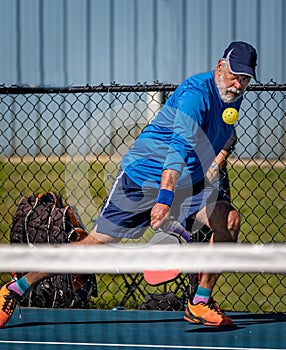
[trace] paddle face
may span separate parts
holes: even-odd
[[[174,269],[176,270],[166,270],[162,271],[150,270],[145,270],[143,274],[146,282],[151,285],[157,285],[174,280],[179,275],[180,271],[179,269]]]
[[[145,270],[143,274],[145,280],[148,284],[153,285],[157,285],[174,280],[179,275],[180,271],[179,269],[176,269],[172,270],[165,270],[161,271],[153,270]],[[153,237],[148,243],[149,244],[179,244],[179,243],[178,239],[164,232],[157,232]]]

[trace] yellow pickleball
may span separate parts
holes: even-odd
[[[222,116],[223,121],[227,124],[233,124],[237,122],[238,120],[239,115],[237,110],[234,108],[228,108],[224,110]]]

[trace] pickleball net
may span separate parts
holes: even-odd
[[[15,271],[46,271],[57,275],[68,274],[72,276],[95,274],[97,282],[97,295],[91,297],[89,310],[44,308],[22,307],[22,318],[18,319],[18,310],[0,334],[1,347],[17,345],[19,349],[36,348],[48,345],[52,348],[59,346],[64,349],[72,346],[85,349],[91,347],[105,349],[125,348],[134,349],[140,348],[185,349],[230,349],[234,350],[249,349],[282,349],[286,346],[283,335],[285,331],[286,319],[284,315],[286,303],[285,297],[286,245],[280,244],[255,245],[245,244],[168,244],[122,244],[91,246],[40,246],[30,247],[18,245],[0,245],[0,269],[2,277],[8,281]],[[191,278],[198,275],[198,271],[218,272],[222,273],[214,292],[214,297],[219,305],[235,321],[235,327],[223,330],[189,323],[183,320],[186,297]],[[144,278],[144,271],[164,272],[169,270],[179,270],[179,274],[170,282],[154,286],[149,285]],[[156,297],[153,302],[160,300],[175,307],[175,312],[169,308],[155,309],[141,307],[151,296]],[[128,291],[137,301],[136,307],[130,308],[122,302]],[[251,299],[260,304],[260,310],[253,312],[248,309],[246,299]],[[226,286],[226,281],[233,282],[230,288]],[[272,310],[264,307],[271,304]],[[239,305],[240,311],[235,310]]]
[[[251,272],[284,273],[286,269],[285,262],[286,244],[249,244],[217,243],[212,245],[195,243],[187,245],[173,244],[158,244],[154,245],[144,244],[122,244],[118,243],[91,246],[75,245],[63,246],[37,245],[29,247],[15,244],[11,246],[4,244],[0,245],[0,252],[1,256],[0,269],[3,272],[10,269],[15,270],[23,269],[27,271],[47,271],[53,273],[123,273],[141,272],[147,269],[163,270],[176,268],[184,272],[195,272],[199,270],[210,272]]]
[[[182,303],[182,308],[198,282],[202,271],[222,273],[213,292],[215,298],[225,310],[244,312],[286,312],[286,306],[285,288],[286,288],[285,267],[286,245],[282,244],[217,244],[213,245],[196,243],[186,244],[173,244],[152,241],[152,243],[140,244],[123,244],[92,246],[69,246],[59,247],[43,245],[38,245],[30,248],[24,245],[0,245],[0,271],[2,284],[15,276],[15,272],[32,271],[43,271],[52,272],[64,280],[63,276],[70,276],[74,287],[78,288],[80,293],[89,293],[88,297],[90,302],[82,308],[113,309],[117,307],[122,307],[130,309],[139,309],[150,296],[155,294],[174,293]],[[151,284],[145,278],[145,271],[156,271],[159,276],[167,271],[175,271],[172,277],[164,281]],[[84,290],[82,283],[87,282],[81,276],[87,276],[90,283],[90,276],[94,277],[95,285],[93,289],[88,292]],[[71,307],[81,308],[81,304],[70,302]],[[43,293],[49,293],[50,284]],[[62,307],[48,304],[47,307]],[[36,290],[30,298],[35,298]],[[33,305],[30,300],[26,305]],[[59,289],[58,294],[63,292]]]

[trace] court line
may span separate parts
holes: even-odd
[[[85,343],[63,342],[56,342],[24,341],[20,341],[0,340],[0,343],[13,344],[19,344],[42,345],[57,345],[80,346],[89,346],[98,347],[96,346],[105,347],[127,347],[140,348],[173,349],[186,349],[209,350],[282,350],[282,348],[264,348],[234,347],[200,346],[193,345],[189,346],[179,345],[163,345],[141,344],[127,344],[105,343]]]

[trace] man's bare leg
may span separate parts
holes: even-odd
[[[225,315],[211,298],[211,293],[220,274],[204,272],[195,295],[192,300],[189,300],[185,312],[184,319],[192,323],[202,324],[210,326],[233,326],[233,321]],[[229,203],[221,201],[207,206],[196,214],[195,219],[205,225],[211,228],[213,232],[210,244],[217,242],[235,242],[237,239],[239,228],[239,214],[231,207]]]
[[[240,217],[237,211],[228,203],[224,201],[219,201],[219,202],[211,204],[206,207],[202,209],[195,215],[195,219],[213,230],[213,234],[211,239],[210,244],[220,242],[235,242],[237,241],[240,225]],[[202,275],[200,283],[201,287],[212,290],[214,287],[220,274],[210,273],[205,272]]]
[[[3,285],[0,290],[0,328],[4,327],[12,316],[17,304],[22,298],[25,293],[35,284],[48,277],[52,275],[52,274],[45,272],[30,272],[16,281],[9,282]],[[88,236],[81,241],[70,243],[73,245],[88,245],[88,246],[107,243],[118,241],[119,240],[104,234],[98,233],[95,227]],[[65,245],[63,247],[67,247],[70,245]]]
[[[100,244],[104,244],[113,242],[117,242],[120,240],[113,237],[100,233],[96,232],[97,227],[95,227],[83,240],[76,242],[71,243],[69,244],[75,245],[84,245],[91,246]],[[52,275],[51,273],[43,272],[29,272],[24,276],[27,283],[31,286],[35,284]],[[62,247],[64,247],[68,248],[69,245],[66,245]]]

